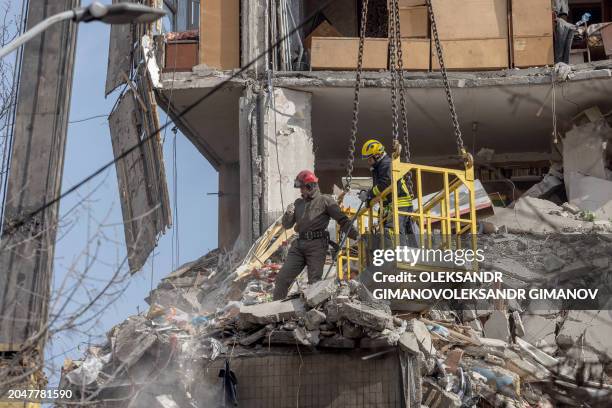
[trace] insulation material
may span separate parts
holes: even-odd
[[[514,65],[517,67],[526,67],[548,65],[552,65],[554,60],[553,37],[553,27],[551,3],[550,0],[512,0],[512,19],[513,51]]]
[[[149,104],[145,113],[143,105],[148,99],[146,94],[144,100],[137,101],[132,91],[128,91],[121,99],[117,107],[109,116],[109,123],[114,156],[120,159],[115,163],[118,181],[130,271],[133,273],[141,269],[156,244],[158,235],[170,225],[169,203],[164,168],[161,159],[161,147],[159,134],[141,142],[155,130],[154,123],[148,114],[155,108]]]
[[[508,38],[508,5],[507,0],[432,0],[432,6],[436,20],[438,32],[441,40],[475,39],[498,38]]]
[[[429,36],[429,18],[427,6],[418,6],[416,7],[407,7],[399,9],[400,21],[401,38],[425,38]]]
[[[200,9],[200,53],[199,55],[200,63],[214,69],[230,69],[239,68],[240,64],[240,35],[239,31],[240,23],[240,6],[238,0],[208,0],[202,2]]]
[[[506,39],[493,39],[461,40],[442,40],[441,43],[446,68],[459,70],[472,69],[500,69],[507,68],[509,64],[508,55],[508,43]],[[440,69],[435,48],[436,47],[432,47],[432,69],[436,70]]]
[[[313,37],[311,40],[311,68],[314,70],[354,70],[357,66],[358,60],[359,38],[333,37]],[[388,40],[379,38],[366,38],[364,44],[363,64],[362,68],[365,70],[378,70],[387,68]]]
[[[513,37],[513,51],[514,65],[517,67],[528,67],[549,65],[553,65],[554,55],[553,36],[533,37]]]
[[[133,38],[132,25],[128,24],[120,24],[122,25],[113,24],[111,28],[109,44],[109,52],[107,73],[105,89],[105,95],[109,94],[116,88],[125,82],[124,75],[121,73],[130,74],[132,63]],[[113,4],[120,2],[131,2],[128,0],[113,0]]]
[[[553,35],[553,25],[551,4],[550,0],[512,0],[512,27],[513,35],[519,37],[541,37]]]
[[[407,70],[429,70],[430,66],[430,53],[431,45],[429,39],[403,39],[401,43],[402,47],[403,68]]]

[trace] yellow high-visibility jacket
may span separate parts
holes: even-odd
[[[373,180],[373,187],[368,193],[368,201],[378,196],[391,184],[392,176],[391,174],[392,160],[386,153],[371,167],[371,171]],[[403,177],[397,184],[398,194],[398,207],[412,207],[412,199],[406,182]],[[384,200],[383,205],[386,206],[391,203],[391,197],[389,196]]]

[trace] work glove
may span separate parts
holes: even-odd
[[[358,196],[361,201],[367,204],[368,202],[368,192],[365,190],[361,190]]]
[[[288,205],[286,212],[287,215],[292,216],[295,212],[295,207],[294,203],[292,203]]]

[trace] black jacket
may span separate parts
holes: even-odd
[[[371,200],[381,194],[384,190],[390,186],[392,178],[391,172],[392,160],[390,156],[385,154],[371,167],[371,171],[373,180],[373,186],[368,193],[368,200]],[[408,207],[412,206],[412,199],[405,180],[403,177],[397,184],[398,194],[398,203],[399,207]],[[383,203],[386,207],[391,201],[391,197],[387,196]]]

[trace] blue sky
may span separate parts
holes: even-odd
[[[149,293],[152,277],[155,287],[159,279],[171,272],[176,264],[196,259],[217,246],[217,197],[205,194],[218,191],[218,174],[179,131],[176,141],[177,171],[177,203],[180,231],[169,230],[160,240],[154,256],[142,270],[131,278],[127,290],[103,315],[89,337],[65,333],[52,340],[47,352],[48,356],[57,356],[67,352],[70,357],[80,357],[87,341],[92,341],[128,316],[147,309],[144,299]],[[88,282],[87,289],[81,288],[76,292],[75,302],[86,302],[91,293],[104,284],[114,271],[114,264],[125,255],[121,210],[118,194],[115,166],[83,187],[79,191],[63,200],[60,205],[62,224],[56,249],[54,267],[54,287],[60,286],[69,273],[71,265],[77,265],[76,270],[83,269],[88,257],[82,256],[89,237],[101,232],[105,237],[90,244],[99,249],[89,275],[96,278]],[[108,52],[109,26],[98,23],[80,24],[79,29],[70,114],[70,122],[109,113],[117,97],[117,91],[105,99],[104,92]],[[103,117],[69,125],[62,190],[66,190],[113,158],[107,120]],[[173,133],[168,130],[164,146],[164,157],[169,190],[172,200],[173,184]],[[172,246],[173,234],[178,234],[180,246],[180,259],[173,255]],[[86,203],[69,212],[84,196],[88,196]],[[165,123],[166,117],[161,110],[161,123]],[[57,357],[55,362],[60,364],[64,357]]]

